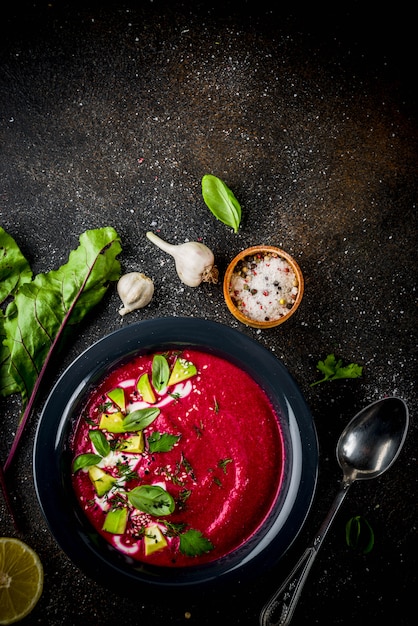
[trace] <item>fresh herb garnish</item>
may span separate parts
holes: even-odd
[[[110,445],[104,433],[100,430],[89,430],[89,437],[95,448],[97,452],[101,457],[105,457],[109,454],[110,450]]]
[[[110,453],[110,445],[102,431],[98,430],[89,430],[89,437],[97,452],[97,454],[91,453],[86,453],[78,455],[75,459],[72,468],[74,474],[79,470],[85,468],[95,465]]]
[[[184,504],[190,496],[192,492],[191,491],[190,489],[182,489],[179,494],[178,496],[178,500],[181,505],[184,506]]]
[[[350,378],[359,378],[362,374],[363,367],[355,363],[351,363],[347,365],[343,366],[343,362],[341,359],[337,360],[334,354],[329,354],[324,361],[319,361],[317,365],[317,369],[324,374],[323,378],[312,383],[311,382],[311,387],[323,382],[339,379]]]
[[[199,556],[211,551],[214,546],[208,539],[203,536],[201,532],[194,529],[190,529],[180,535],[180,543],[179,548],[181,553],[187,556]]]
[[[118,477],[122,478],[126,481],[132,480],[138,478],[138,474],[136,470],[132,470],[128,462],[117,461],[116,465],[116,469]]]
[[[203,175],[202,182],[202,193],[204,201],[214,216],[220,221],[233,228],[234,232],[237,233],[241,220],[241,206],[233,193],[221,179],[211,174]]]
[[[218,467],[224,470],[223,471],[226,475],[226,466],[233,461],[232,460],[231,458],[224,458],[226,459],[221,459],[218,463]]]
[[[152,368],[152,383],[155,389],[159,392],[163,390],[167,385],[169,378],[170,374],[170,370],[168,362],[165,356],[158,354],[153,357]]]
[[[166,452],[170,451],[179,440],[181,435],[178,436],[167,433],[161,433],[157,431],[149,435],[147,439],[149,447],[150,452]]]
[[[84,453],[86,454],[81,454],[76,457],[73,463],[72,470],[75,474],[78,470],[95,465],[100,462],[102,458],[100,455],[91,453]]]
[[[182,452],[181,459],[181,466],[182,464],[184,468],[188,475],[189,474],[193,480],[195,480],[195,475],[192,467],[190,463],[185,457],[183,453]]]
[[[215,396],[214,397],[214,412],[217,414],[219,411],[219,405],[217,400]]]
[[[163,516],[171,514],[175,508],[175,502],[172,496],[164,489],[157,485],[141,485],[128,492],[128,500],[133,507],[143,512],[156,516]]]
[[[166,536],[171,537],[175,537],[179,535],[184,529],[187,525],[184,523],[176,523],[168,522],[170,521],[163,519],[165,520],[158,520],[158,522],[164,524],[166,528]]]
[[[139,431],[144,429],[148,426],[157,418],[160,413],[160,409],[156,408],[146,408],[142,409],[139,409],[128,414],[123,420],[123,427],[126,432],[134,432]]]
[[[370,553],[374,545],[374,533],[372,527],[366,519],[360,516],[356,516],[349,519],[345,527],[346,541],[347,545],[355,550],[364,554]]]

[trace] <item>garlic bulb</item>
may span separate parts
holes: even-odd
[[[154,286],[153,281],[142,273],[138,272],[131,272],[122,276],[117,283],[117,291],[121,299],[124,306],[118,311],[122,316],[137,309],[145,307],[152,299],[154,292]]]
[[[199,286],[202,282],[208,282],[217,283],[218,279],[218,271],[214,263],[214,256],[212,251],[205,245],[199,242],[188,242],[176,245],[165,242],[159,237],[151,232],[147,232],[146,235],[148,239],[161,249],[169,254],[174,258],[177,273],[181,281],[185,284],[191,287]]]

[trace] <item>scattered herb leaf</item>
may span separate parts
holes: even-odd
[[[175,502],[172,496],[164,489],[157,485],[141,485],[131,490],[128,494],[128,500],[136,509],[155,516],[163,516],[171,514],[175,508]]]
[[[226,459],[221,459],[218,463],[218,467],[224,470],[223,471],[226,475],[226,466],[233,461],[232,460],[231,458],[224,458]]]
[[[143,409],[139,409],[128,414],[123,420],[123,427],[126,432],[133,432],[142,430],[152,423],[156,419],[160,413],[160,409],[156,408],[145,408]]]
[[[128,462],[122,462],[120,461],[116,463],[116,469],[118,477],[122,478],[126,481],[132,480],[138,478],[138,474],[136,470],[132,469],[131,468]]]
[[[370,553],[374,545],[374,533],[372,528],[367,520],[360,516],[356,516],[349,519],[346,525],[345,531],[346,537],[346,542],[348,546],[364,554]]]
[[[355,363],[351,363],[347,365],[343,366],[343,362],[341,359],[337,360],[334,354],[329,354],[324,361],[319,361],[316,367],[320,372],[324,374],[323,378],[312,383],[311,382],[311,387],[323,382],[328,381],[346,378],[359,378],[362,374],[363,367]]]
[[[171,450],[181,437],[167,433],[161,433],[157,431],[148,436],[148,443],[150,452],[167,452]]]
[[[220,221],[233,228],[234,232],[237,233],[241,220],[241,206],[233,193],[222,180],[211,174],[205,174],[202,179],[202,193],[204,201],[214,216]]]
[[[74,473],[81,469],[95,465],[101,461],[102,457],[99,455],[91,453],[86,453],[84,454],[78,455],[75,459],[73,463],[73,469],[72,467]]]
[[[155,389],[159,392],[163,390],[167,385],[169,379],[170,373],[169,365],[166,357],[160,354],[158,354],[153,357],[152,368],[152,383]]]
[[[179,535],[184,529],[186,525],[185,523],[176,523],[168,522],[170,521],[163,519],[165,520],[159,520],[157,521],[165,525],[166,529],[166,535],[169,537],[174,537]]]
[[[89,437],[95,448],[97,452],[101,457],[105,457],[109,454],[110,450],[110,445],[104,434],[101,430],[89,430]]]
[[[214,546],[208,539],[203,536],[201,532],[194,529],[190,529],[180,535],[180,544],[179,548],[181,553],[187,556],[198,556],[208,552],[212,550]]]

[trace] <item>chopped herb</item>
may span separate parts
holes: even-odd
[[[215,396],[214,397],[214,412],[217,413],[219,412],[219,405]]]
[[[193,480],[195,480],[195,477],[193,469],[191,465],[184,456],[183,452],[181,458],[181,463],[188,474],[190,475]]]
[[[203,433],[202,432],[202,421],[200,425],[201,426],[195,425],[193,427],[194,431],[195,431],[198,438],[201,438]]]
[[[126,462],[118,461],[116,464],[116,468],[118,477],[122,478],[127,481],[135,479],[139,478],[138,477],[138,473],[134,470],[131,469],[128,462]]]
[[[166,529],[166,535],[169,537],[173,537],[177,536],[183,531],[186,526],[186,524],[182,523],[176,523],[168,522],[170,521],[163,519],[165,520],[158,520],[158,522],[165,525]]]
[[[218,477],[214,476],[213,478],[213,482],[219,487],[222,487],[222,483],[220,479]]]
[[[232,460],[231,458],[224,458],[226,459],[221,459],[218,463],[218,467],[222,469],[226,475],[226,466],[233,461]]]
[[[166,433],[161,433],[156,431],[149,435],[147,439],[149,447],[150,452],[166,452],[170,451],[179,440],[181,435],[177,436],[172,434]]]
[[[180,535],[180,544],[179,548],[181,553],[187,556],[198,556],[208,552],[212,550],[214,546],[208,539],[203,536],[201,532],[194,529],[190,529]]]
[[[192,492],[188,489],[184,489],[180,491],[178,498],[180,503],[184,504],[185,502],[190,496]]]
[[[103,404],[98,405],[98,412],[101,413],[107,412],[107,411],[113,404],[112,402],[108,401],[106,402],[101,403]]]
[[[341,359],[337,360],[334,354],[329,354],[324,361],[319,361],[317,365],[317,369],[324,374],[323,378],[312,383],[311,382],[311,387],[323,382],[339,379],[348,378],[357,378],[361,376],[363,368],[355,363],[351,363],[343,367],[343,362]]]

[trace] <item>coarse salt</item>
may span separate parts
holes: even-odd
[[[239,311],[248,318],[260,322],[277,320],[289,313],[295,302],[299,289],[296,274],[286,259],[274,253],[258,254],[247,256],[238,263],[232,275],[229,290],[232,301]]]

